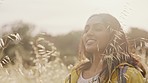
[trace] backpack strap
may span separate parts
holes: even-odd
[[[126,79],[124,75],[126,73],[128,66],[122,66],[120,67],[119,68],[118,79],[118,83],[126,83]]]

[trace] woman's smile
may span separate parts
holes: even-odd
[[[95,43],[97,41],[94,39],[89,39],[86,41],[86,45],[91,45]]]

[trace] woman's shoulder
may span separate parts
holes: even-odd
[[[131,83],[144,83],[144,78],[141,72],[140,71],[140,70],[135,69],[137,68],[132,67],[128,67],[127,72],[126,71],[125,76],[128,82],[129,81]]]
[[[79,74],[75,67],[72,69],[71,69],[70,73],[68,75],[65,80],[65,83],[76,83],[77,79],[78,81],[79,75]]]
[[[75,65],[72,69],[71,69],[69,74],[68,75],[65,80],[65,83],[69,83],[70,80],[72,83],[76,83],[76,82],[78,79],[81,72],[79,69],[80,66],[86,62],[80,62],[76,64]]]
[[[113,73],[112,77],[112,81],[117,81],[120,76],[119,77],[120,74],[119,73],[123,74],[123,78],[125,78],[126,82],[129,83],[144,83],[144,78],[140,71],[140,70],[137,69],[133,66],[127,63],[123,63],[121,64],[117,67],[116,68],[114,72]]]
[[[65,83],[71,83],[71,81],[76,81],[77,80],[79,76],[77,68],[78,68],[80,64],[76,64],[70,71],[70,72],[67,76],[65,80]]]

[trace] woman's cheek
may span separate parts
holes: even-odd
[[[102,37],[101,35],[100,40],[98,40],[101,48],[104,49],[108,43],[109,41],[109,36],[106,34],[102,34]]]

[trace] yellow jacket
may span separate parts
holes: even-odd
[[[111,82],[106,82],[109,83],[118,83],[118,72],[120,71],[117,71],[117,67],[118,69],[119,67],[124,65],[128,65],[128,67],[125,73],[124,74],[124,75],[126,79],[126,83],[144,83],[144,79],[142,75],[139,71],[129,64],[127,63],[123,63],[119,65],[112,71],[111,80],[110,78]],[[76,69],[73,69],[68,77],[66,78],[65,83],[77,83],[77,81],[81,72],[80,71],[76,71]]]

